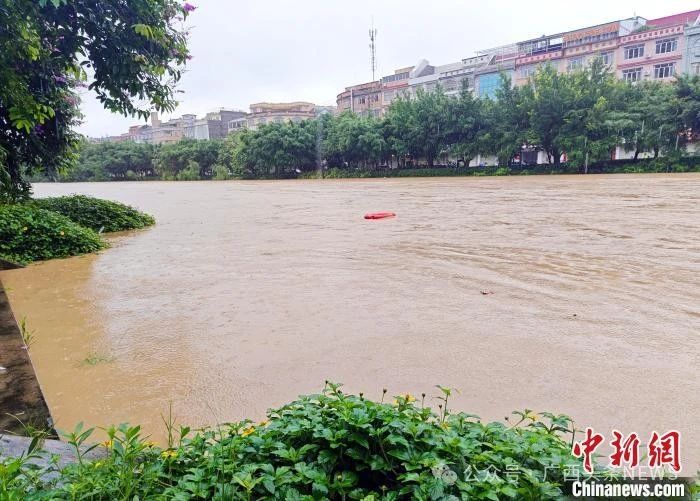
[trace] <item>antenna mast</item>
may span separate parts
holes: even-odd
[[[376,80],[375,79],[376,67],[376,43],[377,30],[374,28],[372,20],[372,26],[369,32],[370,43],[369,45],[371,58],[370,63],[371,61],[372,81]]]

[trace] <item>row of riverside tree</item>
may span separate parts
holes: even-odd
[[[246,178],[286,178],[317,170],[320,166],[363,172],[379,169],[442,165],[466,166],[479,155],[497,158],[501,166],[515,165],[524,147],[544,152],[550,164],[557,168],[564,153],[570,166],[609,161],[615,148],[622,145],[636,160],[643,152],[647,156],[681,156],[700,131],[700,77],[681,77],[670,83],[647,81],[631,84],[617,80],[599,60],[584,70],[561,74],[550,66],[541,67],[526,85],[514,88],[505,76],[495,99],[477,98],[466,88],[455,98],[447,96],[440,88],[430,93],[419,91],[413,98],[401,97],[392,104],[383,118],[362,117],[348,112],[297,123],[275,123],[244,131],[217,141],[184,140],[178,143],[157,146],[127,143],[85,144],[77,168],[61,176],[63,180],[117,180],[153,178],[175,180]]]

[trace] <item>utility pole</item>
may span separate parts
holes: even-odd
[[[370,57],[372,76],[372,81],[376,80],[375,79],[376,67],[376,42],[377,30],[374,28],[372,20],[372,25],[369,31],[369,36],[370,42],[369,46],[370,50]]]

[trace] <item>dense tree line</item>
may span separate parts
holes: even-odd
[[[500,165],[517,164],[523,148],[542,151],[551,165],[558,166],[564,154],[570,164],[580,165],[609,160],[616,146],[622,146],[637,157],[642,153],[654,156],[682,154],[686,145],[700,132],[700,77],[682,77],[670,84],[648,81],[631,84],[619,81],[597,61],[583,71],[561,74],[548,65],[537,71],[526,86],[515,87],[505,78],[494,99],[479,99],[465,88],[456,98],[447,96],[441,89],[428,93],[419,91],[416,96],[396,99],[383,118],[362,117],[348,112],[336,116],[326,115],[314,120],[264,125],[255,130],[246,130],[219,141],[184,140],[178,143],[157,146],[127,143],[84,144],[78,168],[62,176],[66,180],[88,180],[157,178],[178,180],[243,178],[288,177],[326,167],[367,171],[381,167],[403,168],[421,164],[466,166],[479,155],[497,158]]]

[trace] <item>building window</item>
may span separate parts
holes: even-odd
[[[480,75],[477,78],[476,84],[478,88],[477,92],[480,97],[484,97],[495,98],[497,91],[501,86],[502,82],[501,75],[498,73],[491,73]],[[512,72],[506,72],[508,76],[512,76]]]
[[[661,54],[673,52],[677,50],[677,38],[670,38],[668,39],[664,39],[656,41],[656,54]]]
[[[637,45],[631,46],[624,48],[624,59],[634,59],[639,58],[644,56],[644,44]]]
[[[692,74],[696,75],[700,75],[700,63],[696,63],[692,65]]]
[[[659,79],[669,78],[675,74],[675,63],[667,63],[663,64],[659,64],[654,66],[654,78]]]
[[[528,66],[524,66],[520,68],[520,77],[523,78],[528,78],[536,73],[537,67],[537,65],[530,65]]]
[[[569,59],[567,67],[568,71],[574,71],[583,68],[584,62],[584,57],[577,57]]]
[[[627,69],[622,71],[622,77],[624,81],[629,82],[636,82],[641,80],[642,68],[637,68]]]
[[[614,58],[613,52],[603,52],[605,53],[601,53],[599,57],[600,57],[604,65],[609,66],[613,64],[613,56]]]

